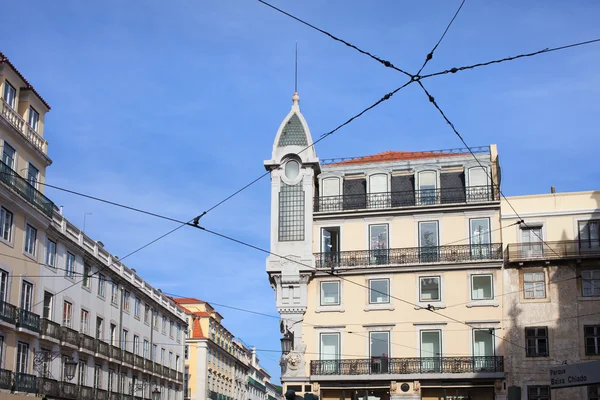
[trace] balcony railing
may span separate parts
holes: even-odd
[[[595,258],[600,257],[600,243],[597,238],[595,241],[583,240],[572,240],[545,242],[525,243],[512,243],[507,245],[507,251],[508,261],[541,260],[571,258]]]
[[[169,378],[175,380],[177,376],[177,372],[175,370],[171,369],[169,371]]]
[[[210,391],[209,396],[210,399],[213,400],[217,400],[218,394],[216,392],[212,391]]]
[[[97,339],[96,342],[96,349],[97,353],[105,357],[109,357],[110,355],[109,348],[109,344],[101,340]]]
[[[144,358],[136,354],[134,356],[134,364],[137,368],[142,369],[144,368]]]
[[[40,316],[30,311],[25,309],[19,308],[18,311],[18,319],[17,324],[19,327],[27,329],[31,331],[39,333],[40,331]]]
[[[40,192],[25,179],[19,175],[6,164],[0,161],[0,180],[6,184],[19,194],[22,197],[49,217],[52,218],[54,203]]]
[[[356,267],[390,265],[427,264],[499,260],[503,260],[502,243],[491,243],[493,244],[470,245],[457,245],[385,249],[314,253],[317,269],[332,269],[346,267]]]
[[[162,375],[165,377],[169,377],[169,368],[165,366],[162,366]]]
[[[123,353],[123,361],[128,364],[130,365],[134,365],[134,354],[128,351],[124,350]]]
[[[79,385],[79,398],[83,400],[93,400],[95,396],[95,392],[94,388],[86,386],[81,385],[80,387]]]
[[[109,395],[109,399],[112,400],[121,400],[121,394],[119,393],[114,392],[110,392]]]
[[[60,325],[48,319],[42,317],[41,322],[41,334],[44,336],[53,338],[59,340],[61,339]]]
[[[70,383],[66,382],[62,382],[61,385],[61,397],[73,399],[77,399],[79,391],[79,387],[77,385]]]
[[[96,352],[96,340],[92,337],[82,333],[80,333],[79,336],[79,345],[80,349],[82,349],[90,351],[94,353]]]
[[[39,381],[39,393],[47,396],[56,397],[60,397],[60,384],[57,380],[45,378],[39,378],[38,383]]]
[[[1,101],[2,110],[1,114],[4,119],[8,122],[36,148],[45,154],[47,150],[47,142],[33,129],[25,121],[3,98]]]
[[[404,358],[385,358],[334,360],[321,360],[311,361],[311,375],[362,375],[385,374],[450,373],[502,372],[504,371],[503,356],[473,356],[471,357],[438,357]]]
[[[78,332],[66,326],[62,326],[60,327],[61,337],[61,341],[68,344],[78,347],[79,345],[79,339]]]
[[[96,389],[96,399],[99,400],[108,400],[109,395],[108,392],[108,391],[101,389]]]
[[[118,361],[122,361],[122,350],[118,347],[111,345],[110,344],[109,351],[109,357],[113,359]]]
[[[144,359],[144,369],[148,371],[152,371],[153,369],[153,361],[149,359]]]
[[[0,389],[6,389],[10,390],[12,387],[12,371],[3,369],[0,369]]]
[[[177,375],[176,380],[179,382],[183,382],[183,373],[181,372],[177,372]]]
[[[0,320],[7,322],[7,323],[15,325],[17,321],[17,307],[9,303],[2,301],[0,303]]]
[[[314,203],[314,212],[330,212],[354,210],[398,208],[420,206],[442,205],[449,204],[476,203],[498,201],[500,198],[492,186],[473,186],[467,187],[405,191],[360,194],[347,194],[335,196],[328,196],[316,197]]]
[[[14,374],[15,380],[15,391],[21,392],[34,393],[37,391],[37,376],[18,372]]]
[[[162,374],[162,366],[158,363],[155,362],[154,365],[154,373],[159,375]]]

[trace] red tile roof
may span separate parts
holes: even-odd
[[[327,165],[334,166],[352,165],[373,163],[380,162],[421,159],[460,156],[465,155],[461,153],[445,153],[432,151],[416,152],[387,151],[371,155],[347,160]]]
[[[26,85],[26,87],[22,87],[21,89],[30,90],[36,95],[49,110],[51,109],[50,105],[47,103],[35,89],[17,69],[4,54],[0,52],[0,64],[4,63],[8,64],[23,81]]]
[[[177,298],[171,297],[172,300],[177,304],[204,304],[205,302],[201,300],[194,298]]]
[[[200,323],[200,319],[198,318],[194,318],[192,332],[192,338],[196,339],[199,338],[206,338],[203,333]]]

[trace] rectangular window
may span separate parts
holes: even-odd
[[[523,273],[523,282],[524,298],[527,299],[545,298],[545,274],[542,270],[542,272],[533,272]]]
[[[177,342],[180,342],[181,340],[181,327],[179,323],[176,326],[176,338]]]
[[[187,360],[189,359],[189,345],[185,345],[184,350],[184,359]]]
[[[127,349],[127,345],[128,331],[125,329],[123,329],[122,334],[121,343],[121,347],[124,351],[125,350]]]
[[[440,276],[434,276],[432,277],[419,277],[420,285],[420,302],[435,301],[440,301],[441,299]]]
[[[69,301],[64,301],[63,306],[63,325],[70,328],[72,327],[72,303],[68,302]]]
[[[16,372],[21,373],[27,373],[28,371],[29,344],[25,343],[19,341],[18,344],[17,349]]]
[[[490,300],[494,298],[493,289],[493,276],[490,274],[480,275],[471,275],[471,300]]]
[[[546,357],[549,355],[548,336],[548,327],[532,327],[530,328],[525,328],[526,338],[526,357]]]
[[[13,217],[13,213],[9,211],[2,206],[0,209],[0,237],[8,242],[12,241]]]
[[[388,358],[389,356],[390,343],[389,340],[390,333],[386,331],[384,332],[369,332],[370,344],[370,356],[373,361],[379,361],[373,364],[373,368],[381,372],[387,372],[387,364],[385,370],[382,370],[382,358]]]
[[[8,273],[0,268],[0,300],[1,302],[5,302],[7,301],[8,291]]]
[[[584,326],[585,346],[585,355],[600,355],[600,325],[590,325]]]
[[[53,312],[54,295],[53,294],[46,291],[44,292],[43,313],[43,318],[50,320],[52,320]]]
[[[492,357],[495,356],[494,335],[494,329],[473,329],[473,352],[474,360],[473,360],[476,371],[486,371],[493,370],[494,366]]]
[[[101,388],[102,370],[101,366],[99,365],[95,365],[94,370],[94,388],[97,389]]]
[[[163,316],[162,319],[162,333],[165,334],[166,334],[167,321],[167,317],[165,316]]]
[[[156,362],[157,352],[157,346],[158,345],[154,344],[152,346],[152,360]]]
[[[173,353],[171,352],[169,352],[168,357],[168,365],[170,369],[172,366],[172,361]]]
[[[148,340],[144,340],[143,347],[143,354],[144,358],[148,359],[149,357],[149,342]]]
[[[390,279],[370,279],[369,282],[369,303],[373,304],[384,303],[389,303]]]
[[[170,321],[169,330],[169,335],[172,339],[173,338],[174,330],[174,322],[172,321]]]
[[[438,221],[427,221],[425,222],[419,222],[419,254],[421,262],[435,262],[439,261],[439,247]]]
[[[108,382],[107,389],[109,392],[113,392],[114,388],[115,370],[113,369],[109,369],[108,372]]]
[[[144,304],[144,322],[145,324],[149,324],[150,320],[150,307],[146,304]]]
[[[139,355],[139,336],[135,335],[134,334],[133,343],[133,348],[134,354]]]
[[[5,80],[4,95],[4,100],[11,108],[15,109],[16,97],[16,89],[7,81],[9,80]]]
[[[302,186],[302,182],[295,185],[289,185],[281,183],[279,198],[279,213],[278,236],[280,242],[287,241],[300,241],[304,240],[305,217],[304,213],[305,205],[305,194]]]
[[[531,258],[538,257],[542,256],[543,252],[542,230],[542,226],[533,226],[529,225],[526,227],[521,227],[521,252],[520,256],[524,258]]]
[[[329,281],[327,282],[321,282],[321,300],[320,302],[321,306],[340,305],[340,281]]]
[[[33,164],[29,163],[28,168],[28,174],[27,179],[28,183],[32,186],[31,187],[38,189],[38,183],[39,171]]]
[[[113,282],[112,281],[110,285],[111,289],[111,303],[115,305],[118,305],[118,289],[117,285]]]
[[[175,364],[175,370],[178,371],[179,371],[180,357],[179,355],[176,355]]]
[[[85,360],[79,360],[78,377],[78,385],[85,385],[86,383],[87,368],[87,364]]]
[[[471,258],[475,260],[482,259],[487,259],[491,256],[490,237],[490,218],[477,218],[475,219],[470,219],[470,246]]]
[[[2,162],[7,165],[10,169],[14,170],[15,169],[15,165],[16,152],[14,148],[9,145],[5,140],[4,142],[2,158]]]
[[[321,228],[321,258],[320,262],[328,265],[335,266],[339,262],[340,242],[340,227],[331,227],[329,228]]]
[[[587,297],[600,296],[600,270],[589,270],[581,272],[582,284],[582,296]]]
[[[527,391],[527,400],[550,400],[551,396],[550,387],[548,386],[528,386]]]
[[[600,246],[600,220],[591,220],[589,221],[581,221],[578,223],[579,233],[579,243],[580,249],[584,251],[587,249],[598,249]]]
[[[339,359],[340,349],[340,333],[320,333],[320,360],[335,360]]]
[[[105,290],[106,278],[103,274],[99,274],[98,277],[98,295],[102,297],[106,296],[105,295]]]
[[[51,364],[50,366],[51,361],[47,359],[42,359],[41,362],[41,376],[45,378],[49,378],[51,374],[50,375],[50,370]],[[42,348],[40,349],[43,354],[49,354],[51,350],[46,348]]]
[[[136,297],[134,301],[134,316],[139,319],[140,315],[140,299]]]
[[[422,371],[433,372],[441,372],[442,343],[440,330],[420,330],[420,345],[421,367]]]
[[[81,312],[81,323],[80,332],[86,334],[89,332],[89,312],[86,310],[82,309]]]
[[[165,362],[165,349],[163,348],[161,348],[161,351],[160,362],[163,366]]]
[[[39,117],[39,113],[32,107],[30,105],[29,112],[29,116],[28,121],[31,128],[37,132],[38,132]]]
[[[158,316],[158,311],[153,311],[153,326],[155,330],[158,330],[158,325],[159,321]]]
[[[25,310],[30,311],[32,310],[33,302],[33,284],[26,281],[22,281],[21,298],[21,302],[20,307]]]
[[[67,251],[66,262],[65,271],[65,275],[66,277],[73,278],[75,270],[75,257],[72,253],[68,252]]]
[[[91,280],[90,275],[91,269],[88,265],[84,263],[83,276],[82,283],[83,287],[88,288],[88,289],[91,288]]]
[[[51,268],[56,268],[56,242],[49,240],[47,240],[46,259],[46,266],[50,267]]]
[[[101,317],[97,317],[96,320],[96,334],[95,338],[101,340],[103,339],[103,320]]]
[[[130,292],[126,290],[124,290],[123,293],[123,310],[129,312],[130,310]]]
[[[37,235],[37,229],[28,224],[26,226],[25,238],[24,249],[25,253],[35,257],[36,253]]]
[[[587,389],[588,395],[588,400],[600,400],[600,385],[596,384],[597,385],[589,385]]]
[[[117,329],[116,325],[111,323],[110,326],[110,344],[114,346],[117,344]]]

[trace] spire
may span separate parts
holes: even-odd
[[[299,111],[299,102],[300,98],[298,94],[298,43],[296,40],[295,57],[295,83],[294,94],[292,97],[293,104],[292,106],[292,110],[295,110]]]

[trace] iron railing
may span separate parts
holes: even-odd
[[[167,377],[169,377],[169,368],[166,366],[162,366],[162,376]]]
[[[6,389],[10,390],[12,387],[12,371],[3,369],[0,369],[0,389]]]
[[[109,399],[112,400],[121,400],[121,394],[119,393],[114,392],[110,392],[109,395]]]
[[[110,358],[118,361],[122,361],[122,352],[120,348],[112,345],[110,345],[109,350],[109,356]]]
[[[123,361],[128,364],[133,366],[134,364],[134,354],[128,351],[124,350],[123,351]]]
[[[62,382],[61,385],[61,397],[69,398],[72,399],[76,399],[78,396],[79,391],[79,387],[77,385],[70,383],[66,382]]]
[[[22,197],[49,217],[52,218],[54,206],[54,203],[40,192],[25,179],[15,171],[9,166],[0,160],[0,180],[10,187]]]
[[[144,369],[147,371],[153,371],[153,361],[149,359],[144,359]]]
[[[17,307],[7,302],[1,301],[0,302],[0,320],[1,320],[14,325],[17,321]]]
[[[177,376],[177,374],[175,370],[171,369],[169,371],[169,378],[175,380]]]
[[[79,339],[78,332],[66,326],[61,326],[60,329],[61,337],[61,341],[68,344],[78,347],[79,345]]]
[[[498,260],[503,260],[502,243],[491,243],[493,244],[470,245],[456,245],[384,249],[315,253],[316,269],[332,269],[343,267],[356,267],[390,265],[419,264],[444,263]]]
[[[177,372],[177,375],[176,380],[179,382],[183,382],[183,372]]]
[[[210,391],[209,394],[209,398],[212,400],[217,400],[217,398],[218,394],[216,392],[212,391]]]
[[[154,373],[159,375],[162,374],[162,366],[158,363],[154,362],[154,369],[153,367]]]
[[[105,390],[97,388],[96,391],[96,399],[99,400],[108,400],[109,393]]]
[[[311,375],[358,375],[436,373],[464,373],[487,372],[504,372],[503,356],[466,356],[464,357],[427,357],[405,358],[393,358],[379,357],[370,359],[322,360],[311,361]]]
[[[95,392],[94,388],[82,385],[80,385],[79,388],[79,398],[83,400],[93,400],[95,396]]]
[[[96,340],[92,337],[82,333],[80,333],[79,340],[79,348],[84,349],[95,353],[96,351]]]
[[[59,324],[52,321],[46,318],[42,318],[41,321],[41,334],[44,336],[50,337],[59,340],[61,339],[60,326]]]
[[[600,257],[600,243],[597,238],[595,241],[585,240],[570,240],[545,242],[525,243],[512,243],[507,245],[507,256],[509,262],[515,261],[534,260],[560,259],[565,258],[595,258]]]
[[[57,380],[45,378],[40,378],[38,382],[39,382],[39,393],[47,396],[56,397],[60,397],[60,384]]]
[[[136,354],[134,356],[134,365],[138,368],[143,369],[144,367],[144,358]]]
[[[16,372],[14,373],[15,385],[15,391],[20,392],[34,393],[37,392],[37,376],[28,374]]]
[[[314,203],[314,212],[330,212],[351,210],[396,208],[467,203],[476,203],[498,201],[499,196],[492,186],[472,186],[468,187],[427,189],[422,190],[404,191],[358,194],[346,194],[334,196],[326,196],[316,197]]]
[[[19,308],[18,311],[18,316],[17,325],[22,328],[28,329],[28,330],[39,333],[40,331],[40,316],[30,311],[25,309]]]
[[[110,355],[109,348],[109,344],[101,340],[97,339],[96,340],[96,348],[97,354],[101,355],[105,357],[109,357]]]

